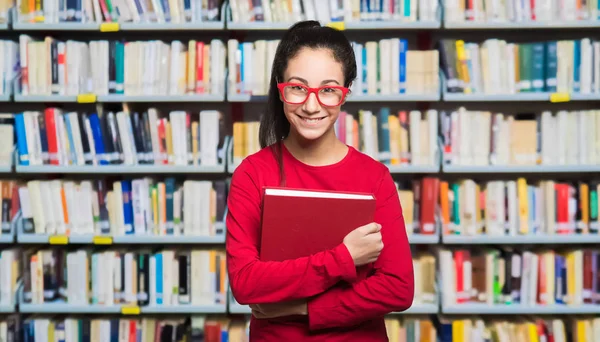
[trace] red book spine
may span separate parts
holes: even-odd
[[[435,234],[436,230],[435,224],[436,224],[435,216],[437,201],[439,197],[438,193],[439,189],[439,179],[430,177],[426,177],[422,179],[421,190],[420,215],[420,224],[421,226],[420,233],[430,235]]]
[[[592,251],[586,249],[583,253],[583,289],[582,294],[584,303],[589,303],[589,304],[593,303],[593,298],[592,296],[594,276],[592,266],[593,262],[592,261]]]
[[[49,160],[51,165],[60,165],[59,156],[58,145],[58,141],[55,117],[55,110],[52,108],[47,108],[44,112],[45,119],[46,125],[46,132],[48,144],[48,150]]]
[[[569,188],[568,184],[555,184],[556,194],[556,207],[557,232],[560,234],[569,234]]]
[[[204,59],[204,43],[202,42],[198,42],[196,48],[197,64],[196,62],[197,68],[196,73],[196,93],[200,94],[204,93],[204,88],[205,90],[204,83],[203,75],[204,73],[204,67],[203,63]]]
[[[457,293],[456,299],[457,303],[463,303],[467,301],[467,297],[464,294],[464,266],[465,258],[464,251],[456,251],[454,254],[455,271],[456,279],[455,277],[456,285],[456,295]]]
[[[168,164],[167,148],[166,141],[166,130],[165,123],[166,119],[162,119],[158,121],[158,133],[159,141],[160,153],[163,165],[164,164]]]

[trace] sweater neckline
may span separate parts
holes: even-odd
[[[318,166],[307,164],[301,161],[294,156],[287,148],[283,142],[280,143],[283,153],[284,157],[286,157],[293,163],[303,168],[314,170],[326,170],[333,169],[339,167],[343,165],[352,157],[354,148],[352,146],[346,145],[348,148],[346,155],[339,161],[335,163],[326,165]]]

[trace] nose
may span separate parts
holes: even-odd
[[[310,93],[306,101],[303,105],[302,110],[307,113],[316,113],[320,111],[320,105],[318,101],[317,96],[315,93]]]

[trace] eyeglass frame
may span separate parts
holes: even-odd
[[[316,98],[320,105],[324,107],[333,107],[340,106],[345,101],[346,97],[350,92],[349,88],[337,85],[327,85],[315,88],[309,87],[301,83],[288,82],[284,83],[276,83],[283,101],[288,104],[295,105],[300,105],[305,103],[309,98],[311,93],[315,93]],[[326,105],[322,103],[317,92],[325,88],[333,88],[338,89],[342,91],[342,95],[341,100],[338,104],[334,105]],[[305,88],[308,92],[305,100],[301,102],[295,103],[286,101],[284,93],[284,88],[287,86],[299,86]]]

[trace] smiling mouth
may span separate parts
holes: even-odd
[[[327,117],[313,118],[308,118],[298,115],[296,115],[304,121],[310,123],[315,123],[320,121],[326,118]]]

